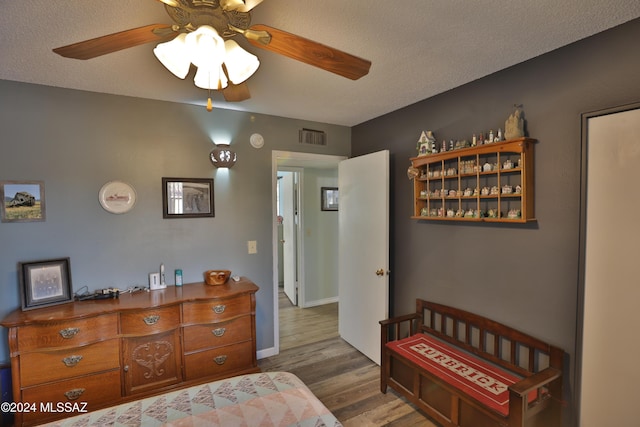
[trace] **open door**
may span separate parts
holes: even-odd
[[[297,220],[296,216],[295,199],[295,186],[294,173],[290,172],[283,175],[281,182],[282,215],[283,219],[283,272],[284,292],[293,305],[297,305],[297,262],[296,239],[296,224]]]
[[[380,339],[380,327],[378,321],[388,318],[389,290],[389,151],[383,151],[345,160],[339,163],[339,319],[339,333],[342,338],[377,364],[381,364]]]

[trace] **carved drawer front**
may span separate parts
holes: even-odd
[[[184,352],[188,353],[203,349],[217,347],[240,342],[247,341],[252,339],[252,325],[251,316],[247,315],[230,321],[204,325],[195,325],[184,327]]]
[[[21,377],[21,383],[23,387],[49,382],[112,369],[119,367],[119,339],[111,340],[76,348],[43,352],[36,352],[23,354],[20,359],[21,367],[20,373]]]
[[[87,402],[86,409],[90,411],[117,402],[120,398],[121,393],[120,370],[115,370],[103,374],[90,376],[24,389],[22,393],[22,402],[36,402],[38,409],[38,413],[24,413],[24,421],[43,420],[46,415],[40,411],[40,405],[51,402],[54,407],[60,402],[64,404],[71,404],[76,403],[82,408],[83,402]],[[47,419],[68,417],[70,413],[62,413],[54,414]]]
[[[183,304],[183,318],[185,324],[211,323],[228,320],[241,315],[251,313],[251,299],[249,295],[241,295],[235,298],[214,300],[203,302],[192,302]]]
[[[252,342],[242,343],[218,348],[191,354],[185,356],[185,368],[186,380],[194,380],[206,376],[224,376],[243,369],[249,369],[253,368],[253,359],[252,355],[253,347]]]
[[[168,307],[121,313],[121,330],[123,335],[146,335],[171,330],[180,326],[180,310],[179,306]]]
[[[23,326],[18,329],[18,347],[21,352],[37,349],[53,347],[68,347],[86,344],[100,340],[105,337],[109,337],[117,335],[117,314],[107,314],[83,319],[37,324],[27,326]]]

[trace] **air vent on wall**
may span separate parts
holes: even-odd
[[[304,128],[299,131],[299,143],[304,144],[318,145],[325,146],[327,145],[326,137],[326,133],[323,131],[308,129]]]

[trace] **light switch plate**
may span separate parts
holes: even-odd
[[[257,241],[253,240],[252,241],[248,241],[248,253],[251,254],[256,254],[257,252]]]

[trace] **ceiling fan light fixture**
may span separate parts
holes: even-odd
[[[212,69],[208,69],[203,67],[199,67],[194,78],[194,84],[198,87],[203,89],[218,90],[226,88],[228,85],[228,80],[223,71],[220,65],[219,67]]]
[[[225,52],[225,48],[224,41],[213,27],[206,25],[202,25],[197,30],[187,34],[185,39],[187,51],[192,63],[198,67],[204,67],[209,69],[213,69],[220,66],[224,60]]]
[[[235,84],[239,84],[245,81],[256,72],[260,64],[258,58],[254,55],[248,52],[238,45],[238,43],[233,40],[227,40],[225,43],[225,49],[226,53],[224,62],[228,73],[229,79]]]
[[[157,59],[173,74],[180,79],[184,79],[188,73],[191,64],[191,60],[186,49],[186,34],[181,33],[172,40],[168,42],[161,43],[156,46],[153,51]]]

